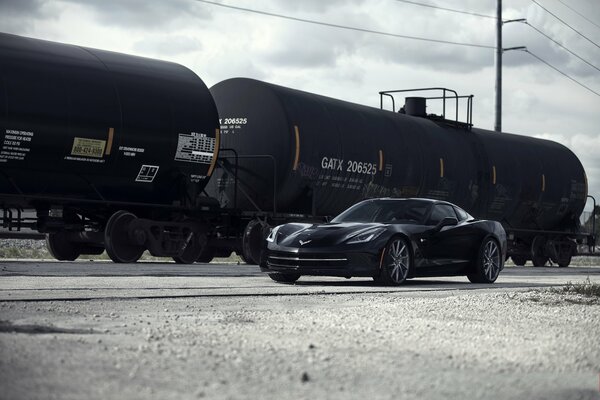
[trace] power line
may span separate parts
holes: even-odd
[[[590,23],[594,25],[599,28],[600,28],[600,25],[596,24],[595,22],[588,18],[583,14],[579,12],[575,9],[566,3],[561,0],[557,0],[561,3],[575,13]]]
[[[524,51],[532,56],[538,60],[562,75],[591,92],[600,97],[600,93],[595,91],[589,87],[578,81],[567,74],[561,70],[551,64],[530,51],[526,49],[522,50]]]
[[[407,39],[430,42],[479,48],[494,49],[494,46],[484,45],[471,43],[459,42],[405,35],[362,28],[336,24],[313,20],[295,17],[258,10],[235,6],[225,4],[207,0],[195,0],[195,1],[235,10],[242,11],[294,21],[301,22],[330,27],[367,33],[390,37],[393,37]]]
[[[532,2],[541,8],[561,22],[572,30],[591,43],[600,49],[600,46],[587,37],[567,23],[550,11],[541,5],[535,0],[531,0]]]
[[[587,64],[600,72],[600,68],[597,67],[586,60],[563,45],[559,42],[548,35],[535,26],[531,24],[528,22],[523,22],[539,33],[571,54]]]
[[[469,15],[481,17],[493,19],[497,19],[497,16],[488,15],[472,12],[442,7],[408,0],[396,0],[396,1],[409,4],[425,7],[436,9],[457,13]]]
[[[312,20],[295,17],[258,10],[224,4],[213,1],[205,0],[195,0],[195,1],[230,9],[279,18],[289,20],[336,28],[393,37],[416,40],[439,43],[490,49],[495,49],[494,46],[449,41],[411,36],[397,34],[361,28],[342,25]],[[556,67],[526,49],[523,50],[541,62],[545,64],[570,80],[574,82],[600,97],[600,94],[582,83],[576,80]],[[535,3],[539,5],[535,0],[531,0]],[[549,37],[551,40],[555,41]]]

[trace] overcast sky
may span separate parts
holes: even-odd
[[[238,76],[251,77],[333,97],[379,107],[379,90],[433,86],[453,88],[461,93],[475,95],[474,122],[478,128],[492,129],[494,121],[494,50],[432,43],[330,28],[228,9],[191,0],[0,0],[0,31],[167,60],[183,64],[195,71],[209,87],[222,80]],[[600,200],[600,98],[523,52],[512,51],[504,53],[503,131],[552,139],[570,147],[585,165],[591,193]],[[218,0],[224,3],[297,17],[406,35],[495,46],[495,20],[420,7],[393,0]],[[600,72],[561,49],[526,25],[514,23],[504,26],[504,47],[523,46],[600,94]],[[503,0],[504,19],[524,18],[600,69],[600,48],[581,37],[529,0]],[[541,4],[596,43],[600,44],[600,28],[582,18],[558,0],[536,0]],[[490,15],[495,14],[495,0],[416,0],[425,3]],[[600,26],[600,0],[562,0],[579,12]]]

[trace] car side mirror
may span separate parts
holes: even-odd
[[[458,224],[458,222],[457,218],[453,217],[445,217],[435,226],[434,231],[435,233],[440,232],[443,227],[450,226],[454,226]]]

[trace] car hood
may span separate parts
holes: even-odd
[[[278,245],[288,247],[295,247],[304,248],[332,246],[346,242],[350,238],[372,228],[383,227],[387,227],[387,224],[373,223],[328,223],[326,224],[289,224],[283,225],[278,229],[276,241]]]

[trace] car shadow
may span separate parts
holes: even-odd
[[[321,286],[344,287],[359,287],[382,288],[407,287],[419,287],[431,285],[453,285],[457,286],[468,285],[474,285],[467,281],[463,282],[438,280],[424,280],[412,279],[408,280],[399,286],[387,286],[379,284],[375,281],[363,280],[348,280],[332,281],[314,280],[306,281],[301,279],[301,280],[295,282],[294,286]]]

